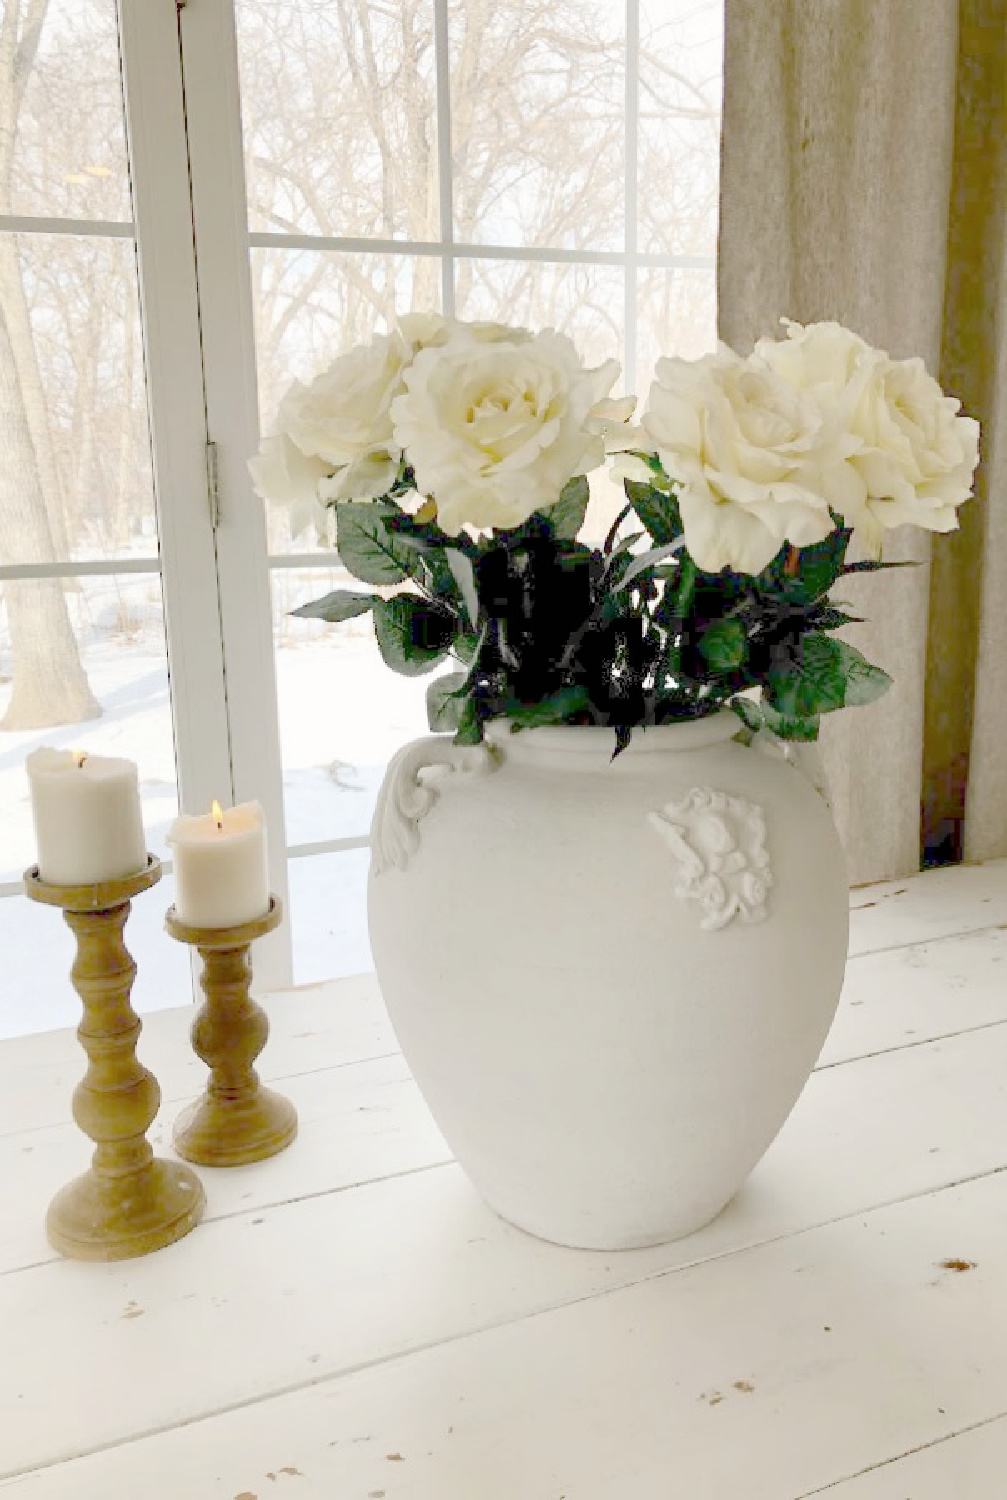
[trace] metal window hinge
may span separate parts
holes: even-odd
[[[207,492],[211,523],[214,530],[218,528],[220,521],[220,505],[218,471],[218,460],[217,443],[208,440],[205,446],[205,453]]]

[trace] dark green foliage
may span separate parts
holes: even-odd
[[[437,662],[446,656],[456,632],[456,618],[450,610],[441,605],[407,593],[402,593],[374,605],[375,634],[384,662],[403,675],[420,675],[432,669]]]
[[[292,611],[293,616],[320,619],[330,623],[339,623],[358,616],[372,609],[379,596],[351,590],[337,590]]]
[[[383,501],[337,504],[337,548],[347,570],[366,584],[408,586],[389,599],[355,590],[339,590],[296,611],[301,616],[338,622],[372,610],[378,646],[387,665],[408,676],[428,672],[452,654],[462,667],[430,683],[427,695],[428,720],[434,731],[453,731],[458,744],[478,744],[486,720],[506,716],[518,729],[565,722],[604,725],[614,729],[614,755],[625,748],[634,727],[702,717],[730,704],[750,733],[765,728],[786,739],[815,739],[821,713],[875,700],[890,680],[851,646],[830,634],[856,620],[827,596],[843,575],[882,565],[845,562],[851,532],[840,526],[823,542],[798,550],[785,545],[761,576],[702,573],[686,549],[677,499],[656,465],[654,484],[626,483],[627,504],[600,550],[576,541],[589,502],[586,478],[571,479],[557,502],[512,530],[478,538],[446,536],[433,520],[420,520],[395,502],[413,487],[407,470]],[[760,687],[759,701],[738,694]]]
[[[589,499],[589,488],[586,476],[581,475],[573,478],[566,484],[556,504],[542,514],[548,523],[554,536],[559,539],[573,541],[584,523]]]

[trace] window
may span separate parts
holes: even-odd
[[[0,172],[0,587],[0,932],[6,979],[0,1035],[77,1020],[76,1000],[63,978],[74,948],[68,934],[53,933],[53,915],[23,900],[19,877],[34,855],[24,756],[41,742],[137,759],[149,845],[159,855],[178,804],[178,761],[213,765],[212,747],[192,732],[176,746],[169,695],[165,597],[179,594],[178,552],[191,552],[186,613],[174,609],[173,658],[193,657],[185,636],[208,637],[200,670],[186,673],[190,703],[175,691],[175,723],[223,724],[223,677],[215,626],[215,585],[198,559],[198,525],[192,527],[192,496],[172,482],[167,445],[183,450],[202,443],[198,326],[185,297],[185,268],[171,292],[179,316],[171,339],[156,329],[145,350],[131,187],[120,73],[120,44],[114,0],[2,0],[0,96],[7,156]],[[137,1004],[171,1003],[190,991],[188,958],[164,945],[158,931],[171,892],[167,881],[136,906],[129,941],[140,962]],[[158,132],[165,210],[185,178],[184,137],[169,128]],[[147,400],[193,384],[195,400],[161,399],[161,450],[152,449]],[[159,535],[154,476],[171,495],[169,536]],[[191,235],[183,220],[174,232],[191,264]],[[197,546],[179,546],[181,528]]]
[[[368,618],[332,628],[290,618],[295,604],[345,580],[334,554],[312,538],[292,537],[282,511],[263,518],[244,466],[286,386],[409,309],[561,327],[592,363],[615,356],[642,397],[658,353],[698,354],[714,344],[722,0],[232,0],[151,0],[119,0],[96,0],[0,0],[4,33],[18,38],[0,93],[14,111],[13,152],[0,201],[0,361],[11,395],[0,420],[3,469],[17,480],[0,491],[0,945],[19,957],[14,989],[54,995],[55,1012],[0,1021],[11,1030],[74,1020],[73,999],[45,933],[53,917],[20,899],[20,874],[33,855],[23,755],[36,743],[80,744],[139,760],[150,843],[158,853],[178,798],[197,811],[214,795],[264,801],[274,844],[274,888],[288,895],[298,982],[369,968],[364,902],[369,818],[386,760],[403,741],[425,732],[424,679],[398,679],[379,662]],[[136,903],[128,937],[140,967],[136,1005],[176,1004],[189,987],[185,959],[158,931],[169,882]],[[205,479],[206,441],[215,442],[221,484],[218,525],[210,518]],[[289,972],[281,944],[255,960],[259,977],[280,983]],[[588,524],[602,530],[614,500],[598,487]],[[22,707],[43,686],[60,704]],[[39,941],[15,942],[29,923]]]
[[[337,352],[387,326],[397,312],[430,310],[563,329],[591,363],[619,357],[629,388],[644,394],[659,353],[697,354],[713,346],[723,0],[404,0],[392,7],[356,0],[238,0],[235,6],[261,423],[266,430],[291,379],[308,379]],[[404,740],[425,732],[424,679],[395,678],[379,661],[368,617],[335,628],[289,618],[295,605],[349,580],[289,533],[282,511],[268,520],[287,833],[290,841],[296,973],[305,980],[369,967],[364,910],[367,829],[384,764]],[[600,494],[592,521],[603,533],[611,502]]]

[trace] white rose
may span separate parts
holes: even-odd
[[[630,421],[636,406],[636,399],[633,395],[617,398],[605,398],[595,403],[588,414],[586,425],[589,431],[602,436],[606,454],[619,454],[647,448],[647,441],[641,428]]]
[[[248,465],[256,491],[264,500],[290,508],[291,534],[296,537],[313,525],[321,535],[328,529],[325,509],[319,502],[319,483],[331,474],[331,466],[316,457],[306,455],[281,432],[266,437],[261,444],[259,454],[250,460]]]
[[[409,313],[398,318],[398,330],[403,339],[408,343],[413,354],[424,348],[443,346],[454,333],[464,332],[479,342],[524,342],[531,337],[530,332],[523,328],[490,321],[476,321],[468,322],[458,319],[450,319],[439,314]]]
[[[606,454],[614,457],[609,472],[616,482],[628,480],[639,483],[648,484],[654,482],[654,472],[641,455],[653,453],[653,446],[641,426],[633,424],[630,420],[636,407],[636,397],[628,397],[602,400],[590,411],[588,424],[591,430],[600,431],[603,436]]]
[[[441,314],[416,312],[401,315],[397,321],[398,333],[414,353],[425,347],[440,345],[446,342],[450,329],[450,321]]]
[[[399,451],[390,445],[368,451],[351,463],[339,468],[319,484],[319,497],[329,503],[347,500],[364,501],[381,497],[392,487],[399,473]]]
[[[463,526],[507,528],[519,525],[535,511],[555,503],[568,479],[596,467],[604,460],[603,438],[587,430],[590,410],[610,389],[619,368],[614,361],[593,372],[584,369],[569,338],[550,330],[531,338],[486,341],[457,326],[444,346],[421,349],[404,375],[405,391],[391,404],[394,439],[412,465],[420,491],[436,499],[438,524],[448,535],[457,535]]]
[[[782,319],[787,331],[785,338],[778,340],[763,338],[754,345],[753,359],[767,365],[797,390],[823,395],[835,401],[860,373],[864,362],[886,357],[853,332],[837,322],[825,322],[803,325],[789,319]]]
[[[638,452],[616,450],[610,469],[611,477],[618,482],[630,481],[634,483],[648,485],[653,484],[655,479],[654,471]],[[646,450],[646,440],[633,443],[633,449]]]
[[[722,344],[717,352],[694,361],[659,359],[642,425],[676,489],[688,550],[702,571],[715,572],[725,568],[756,575],[766,567],[786,540],[800,547],[823,539],[835,527],[826,501],[815,487],[822,422],[817,406],[759,362],[744,359]]]
[[[860,445],[845,461],[862,485],[846,505],[837,504],[862,551],[880,557],[884,530],[909,524],[944,533],[958,528],[957,507],[971,497],[979,450],[979,423],[960,414],[960,401],[945,395],[919,358],[896,362],[887,358],[877,364],[851,416],[850,429]]]
[[[957,507],[970,497],[978,458],[979,426],[974,420],[959,415],[960,402],[945,395],[918,358],[896,362],[838,324],[790,325],[786,341],[760,340],[754,354],[796,388],[817,402],[833,441],[824,447],[820,478],[821,491],[854,532],[850,555],[880,556],[884,530],[909,523],[938,532],[957,528]]]
[[[367,499],[382,494],[397,474],[400,452],[393,439],[389,404],[402,386],[403,371],[412,354],[409,345],[397,334],[382,336],[343,355],[306,386],[296,381],[281,401],[275,429],[287,435],[305,455],[325,460],[334,479],[329,488],[329,499]]]

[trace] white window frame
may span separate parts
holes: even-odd
[[[440,259],[442,308],[448,316],[454,312],[454,264],[462,258],[619,266],[625,277],[624,366],[629,380],[635,368],[638,272],[643,267],[714,270],[714,257],[639,252],[636,240],[640,39],[639,0],[625,0],[626,39],[624,211],[627,230],[622,251],[599,251],[457,243],[453,229],[448,0],[433,0],[439,175],[439,239],[430,242],[249,231],[247,215],[234,0],[179,0],[200,306],[202,311],[208,422],[221,456],[222,518],[216,535],[235,786],[267,803],[271,827],[282,827],[282,774],[277,725],[266,725],[264,705],[275,698],[275,669],[270,628],[269,569],[317,567],[327,559],[317,552],[268,555],[262,507],[253,494],[245,463],[259,439],[249,259],[252,247],[428,256]],[[367,836],[299,844],[285,851],[290,858],[368,847]]]
[[[117,0],[146,358],[180,801],[190,811],[209,807],[213,798],[262,803],[269,830],[270,889],[287,905],[287,881],[275,681],[262,508],[252,500],[245,463],[257,440],[254,357],[247,261],[242,275],[239,237],[227,214],[245,206],[237,93],[215,99],[216,65],[234,51],[232,31],[183,48],[186,0]],[[290,922],[255,945],[255,978],[266,988],[292,983]],[[193,6],[199,26],[228,20],[229,6]],[[200,174],[193,173],[191,141],[198,135],[206,144],[198,155]],[[209,444],[215,445],[213,481],[208,474]],[[237,155],[227,139],[228,123],[237,134]],[[216,130],[225,132],[218,153],[214,152]]]
[[[449,316],[455,311],[454,266],[462,258],[619,266],[625,275],[624,362],[629,379],[635,366],[638,271],[643,267],[714,269],[714,257],[640,254],[636,238],[640,28],[638,0],[626,0],[624,247],[619,252],[457,243],[454,238],[447,0],[433,0],[440,196],[437,240],[427,242],[248,232],[234,0],[117,0],[134,223],[11,217],[0,223],[3,231],[135,237],[137,249],[160,560],[67,562],[2,569],[0,577],[79,576],[120,571],[161,574],[180,802],[189,811],[204,809],[213,798],[262,802],[269,827],[271,889],[286,901],[288,858],[366,848],[367,836],[326,839],[286,849],[269,570],[318,567],[325,554],[306,552],[268,556],[264,511],[252,489],[246,460],[258,445],[258,411],[249,250],[260,247],[432,256],[440,261],[442,307]],[[290,923],[256,947],[258,982],[275,988],[291,983]],[[207,492],[207,444],[215,446],[218,507]]]
[[[284,825],[264,532],[261,508],[248,491],[245,456],[257,442],[250,294],[240,275],[239,240],[214,226],[214,201],[236,152],[224,152],[213,168],[217,188],[203,190],[202,245],[229,248],[239,271],[232,281],[224,264],[205,253],[202,283],[197,275],[187,116],[179,21],[186,0],[117,0],[120,60],[133,213],[132,222],[22,216],[0,217],[0,232],[133,239],[136,248],[159,557],[9,566],[0,569],[0,580],[133,573],[159,574],[162,590],[179,803],[187,812],[208,809],[212,801],[262,801],[269,829],[271,889],[287,902]],[[254,964],[258,983],[275,988],[291,983],[290,927],[288,923],[256,945]],[[220,513],[208,479],[209,435],[218,443]],[[208,138],[228,118],[241,134],[236,112],[200,123]],[[214,43],[214,57],[229,56],[227,35]],[[20,894],[19,881],[0,887],[0,897]],[[232,200],[244,209],[243,181],[237,181]],[[205,87],[197,91],[197,100],[213,94]],[[245,371],[245,389],[234,377]]]

